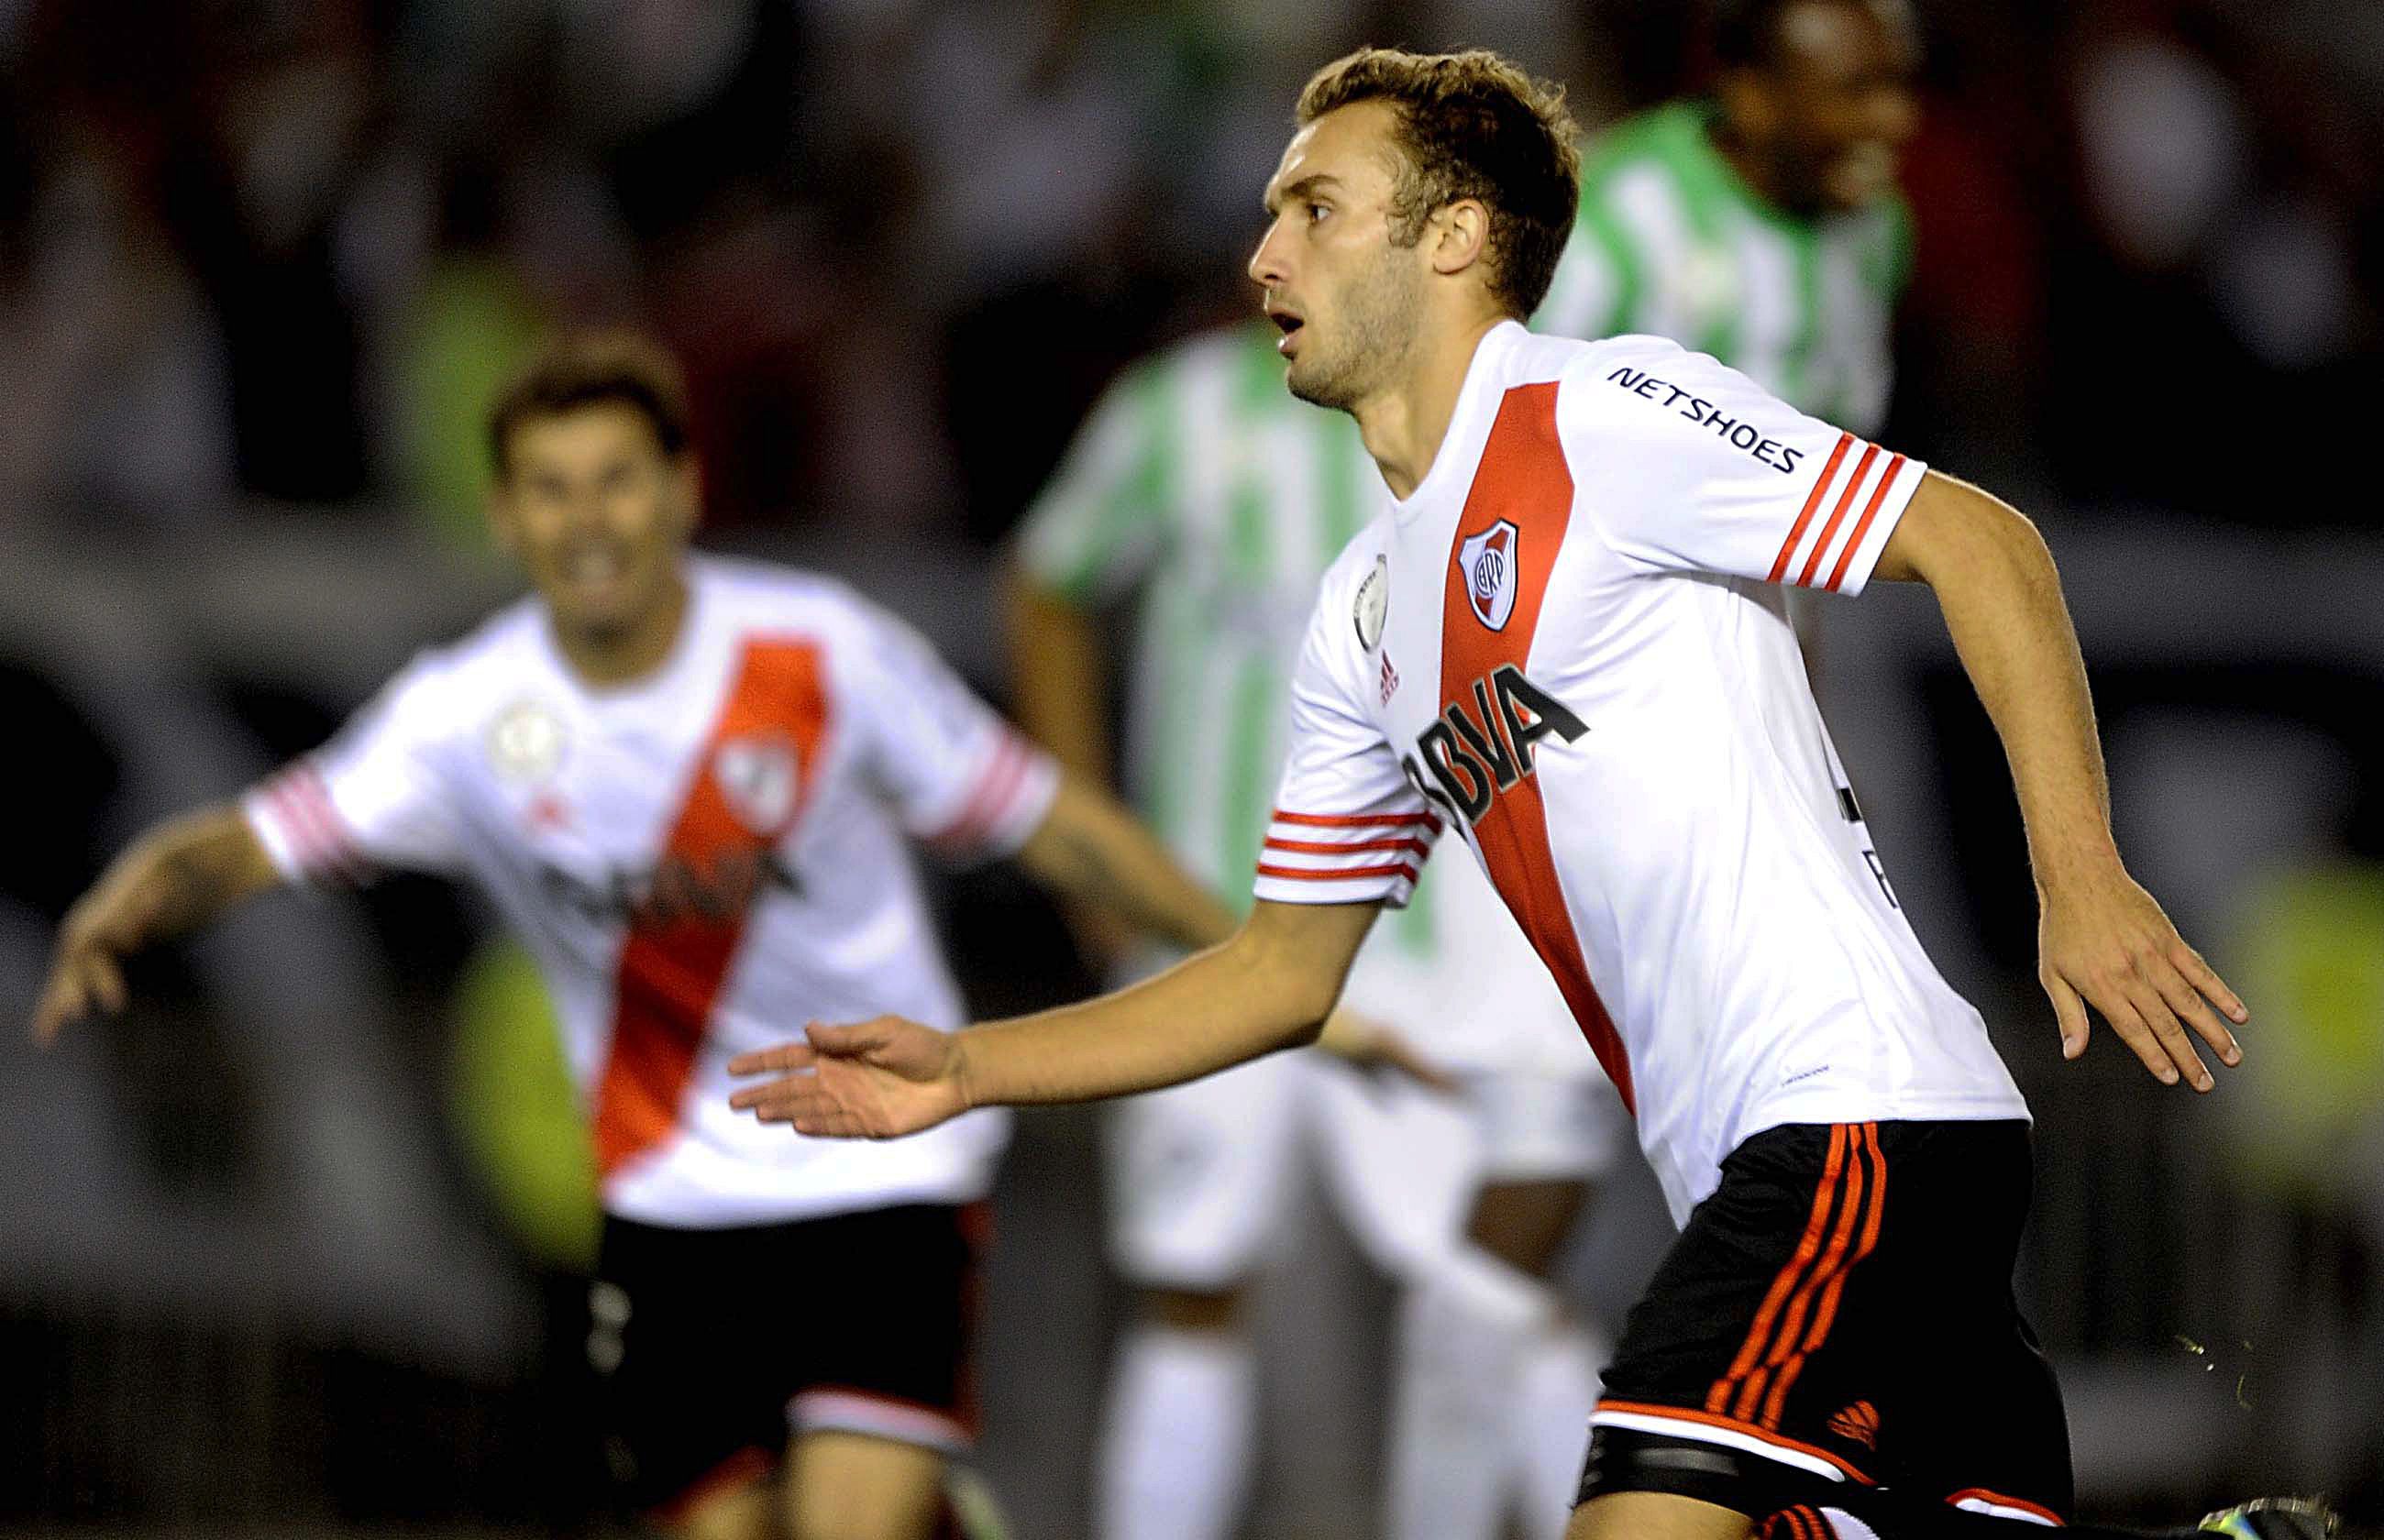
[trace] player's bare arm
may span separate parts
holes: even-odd
[[[36,1039],[46,1044],[66,1025],[99,1011],[119,1012],[127,1001],[121,962],[143,948],[200,927],[279,879],[270,859],[237,809],[219,805],[185,815],[156,827],[126,851],[69,912],[62,924],[50,974],[31,1023]]]
[[[732,1105],[814,1136],[890,1137],[929,1127],[973,1107],[1083,1101],[1143,1091],[1188,1081],[1277,1049],[1314,1042],[1380,905],[1260,903],[1228,939],[1133,987],[1076,1005],[948,1035],[900,1018],[884,1017],[851,1026],[811,1026],[805,1041],[740,1056],[728,1065],[733,1074],[779,1076],[734,1093]]]
[[[2155,900],[2125,871],[2110,829],[2107,788],[2084,667],[2050,553],[2031,523],[2001,501],[1964,482],[1931,472],[1881,552],[1877,577],[1926,582],[1934,590],[1960,657],[2007,751],[2041,904],[2040,980],[2055,1007],[2066,1058],[2084,1052],[2091,1003],[2158,1079],[2207,1091],[2216,1084],[2189,1037],[2189,1028],[2231,1066],[2241,1053],[2220,1013],[2240,1025],[2249,1015],[2241,1000],[2179,935]]]

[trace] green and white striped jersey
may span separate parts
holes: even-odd
[[[1099,401],[1017,537],[1021,565],[1037,581],[1087,609],[1136,602],[1125,776],[1144,815],[1191,871],[1237,904],[1246,904],[1288,742],[1290,675],[1306,634],[1320,576],[1387,495],[1350,417],[1298,401],[1285,391],[1276,328],[1263,321],[1204,333],[1157,354],[1126,371]],[[1423,895],[1382,925],[1424,944]]]
[[[1864,435],[1876,434],[1886,413],[1892,379],[1890,322],[1910,268],[1911,222],[1901,198],[1857,211],[1805,219],[1779,210],[1749,189],[1708,137],[1709,106],[1679,101],[1618,123],[1585,147],[1580,215],[1547,299],[1531,324],[1535,330],[1591,339],[1624,333],[1657,334],[1713,355],[1810,415]]]

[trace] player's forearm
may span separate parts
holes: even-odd
[[[1017,723],[1069,769],[1101,786],[1112,785],[1108,711],[1109,677],[1099,627],[1093,617],[1021,573],[1012,573],[1005,588],[1003,617],[1013,687],[1013,705]]]
[[[1124,1095],[1182,1083],[1276,1049],[1312,1042],[1337,993],[1338,978],[1320,978],[1279,957],[1246,928],[1229,941],[1124,990],[1074,1006],[971,1028],[958,1038],[963,1098],[970,1106],[1059,1103]]]
[[[205,926],[279,879],[275,868],[237,808],[217,805],[184,815],[155,828],[126,851],[93,889],[93,900],[108,911],[109,928],[128,946],[154,944]]]
[[[2000,501],[1958,482],[1947,483],[1966,503],[1958,535],[1922,575],[1935,590],[1952,638],[2007,754],[2038,884],[2048,888],[2106,871],[2118,861],[2109,825],[2107,784],[2084,666],[2051,554],[2032,524]]]
[[[1235,919],[1217,896],[1182,869],[1158,840],[1116,801],[1077,774],[1066,774],[1049,813],[1018,854],[1035,876],[1063,897],[1098,913],[1120,918],[1144,933],[1189,950],[1214,946],[1235,934]]]

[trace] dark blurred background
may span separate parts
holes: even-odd
[[[1593,123],[1696,83],[1701,29],[1677,0],[1274,5],[1246,0],[0,0],[0,718],[19,788],[0,867],[0,1015],[26,1016],[56,917],[132,832],[311,747],[413,648],[453,635],[513,585],[480,528],[480,412],[492,385],[558,322],[634,321],[664,338],[690,373],[715,544],[838,570],[916,621],[998,701],[987,592],[997,549],[1101,384],[1137,353],[1252,304],[1240,272],[1299,81],[1357,43],[1495,46],[1562,81]],[[2004,492],[2047,528],[2094,669],[2123,850],[2254,1010],[2248,1066],[2206,1101],[2161,1093],[2108,1041],[2065,1067],[2033,976],[2033,904],[2001,754],[1923,595],[1831,605],[1822,693],[1905,899],[1943,968],[1986,1011],[2039,1114],[2041,1206],[2023,1281],[2068,1387],[2086,1509],[2167,1518],[2250,1490],[2328,1490],[2374,1520],[2384,1493],[2384,526],[2374,464],[2384,441],[2384,8],[2371,0],[1926,0],[1925,126],[1906,157],[1918,239],[1889,442]],[[206,938],[142,964],[135,1010],[44,1056],[0,1031],[0,1528],[574,1530],[599,1527],[578,1376],[588,1196],[524,967],[449,890],[401,880],[357,900],[272,899]],[[1089,1113],[1025,1117],[1001,1187],[988,1308],[984,1465],[1027,1537],[1081,1533],[1094,1400],[1119,1296],[1102,1263]],[[1269,1325],[1293,1363],[1251,1534],[1354,1537],[1372,1529],[1384,1297],[1319,1212]],[[980,1011],[1043,1003],[1089,987],[1056,920],[997,870],[939,880],[949,939]],[[1584,1299],[1628,1299],[1667,1234],[1653,1197],[1629,1183],[1607,1199],[1572,1270]]]

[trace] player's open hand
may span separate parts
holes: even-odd
[[[2181,1079],[2202,1092],[2216,1085],[2191,1040],[2196,1035],[2229,1066],[2241,1062],[2241,1049],[2220,1014],[2238,1025],[2249,1019],[2245,1005],[2180,936],[2155,900],[2122,870],[2092,880],[2041,891],[2040,980],[2053,1002],[2060,1024],[2064,1058],[2075,1060],[2085,1051],[2089,1032],[2087,1004],[2100,1012],[2156,1078],[2170,1086]]]
[[[1396,1031],[1345,1009],[1337,1009],[1327,1018],[1316,1045],[1361,1069],[1400,1073],[1432,1089],[1448,1095],[1461,1090],[1461,1084],[1453,1074],[1416,1049]]]
[[[774,1074],[779,1077],[737,1090],[730,1098],[731,1107],[753,1112],[762,1123],[789,1123],[798,1133],[821,1136],[889,1138],[928,1128],[965,1111],[964,1058],[955,1037],[900,1017],[883,1016],[851,1025],[808,1025],[804,1040],[740,1055],[729,1061],[728,1071],[738,1076]]]

